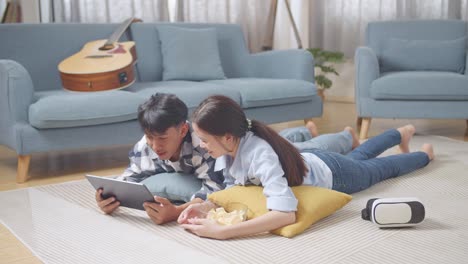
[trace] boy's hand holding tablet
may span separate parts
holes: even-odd
[[[140,210],[144,210],[143,205],[144,202],[156,202],[152,194],[144,184],[122,181],[111,178],[100,177],[86,174],[86,177],[91,184],[96,190],[96,200],[99,206],[106,214],[110,214],[120,206],[132,208]]]

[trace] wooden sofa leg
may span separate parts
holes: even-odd
[[[356,123],[357,131],[360,131],[361,130],[362,122],[362,117],[357,117]]]
[[[468,135],[468,120],[467,118],[466,123],[465,135]]]
[[[368,131],[370,127],[371,119],[372,118],[362,118],[362,123],[360,133],[360,139],[366,139],[368,136]]]
[[[22,183],[26,182],[28,178],[28,174],[31,156],[32,155],[18,155],[18,162],[17,173],[16,182],[18,183]]]

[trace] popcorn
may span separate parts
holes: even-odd
[[[224,208],[220,207],[219,208],[213,209],[210,210],[207,215],[207,219],[214,220],[216,220],[219,224],[224,225],[230,225],[237,224],[245,220],[246,218],[246,212],[243,210],[234,210],[231,212],[226,212]]]

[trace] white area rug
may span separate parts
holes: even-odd
[[[468,143],[432,136],[418,136],[413,139],[412,149],[418,149],[423,142],[434,143],[437,157],[428,167],[408,175],[383,182],[355,195],[350,203],[333,215],[315,224],[302,235],[289,239],[268,234],[226,241],[199,238],[183,230],[175,223],[159,226],[153,224],[142,211],[123,208],[112,216],[102,215],[95,204],[93,189],[85,180],[0,193],[0,221],[8,228],[44,262],[49,263],[229,263],[459,263],[468,263]],[[414,196],[422,200],[426,208],[426,220],[419,226],[402,229],[381,229],[360,218],[360,212],[369,198],[384,197],[403,197]]]

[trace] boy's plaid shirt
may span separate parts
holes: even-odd
[[[182,142],[182,146],[179,161],[173,162],[166,160],[161,160],[158,156],[147,143],[145,136],[137,143],[129,153],[130,165],[117,179],[134,182],[139,182],[158,173],[171,172],[181,172],[192,175],[202,180],[202,186],[200,190],[196,192],[192,198],[197,198],[206,199],[207,194],[224,189],[224,178],[222,172],[214,172],[214,165],[215,161],[205,150],[200,147],[200,141],[191,128]]]

